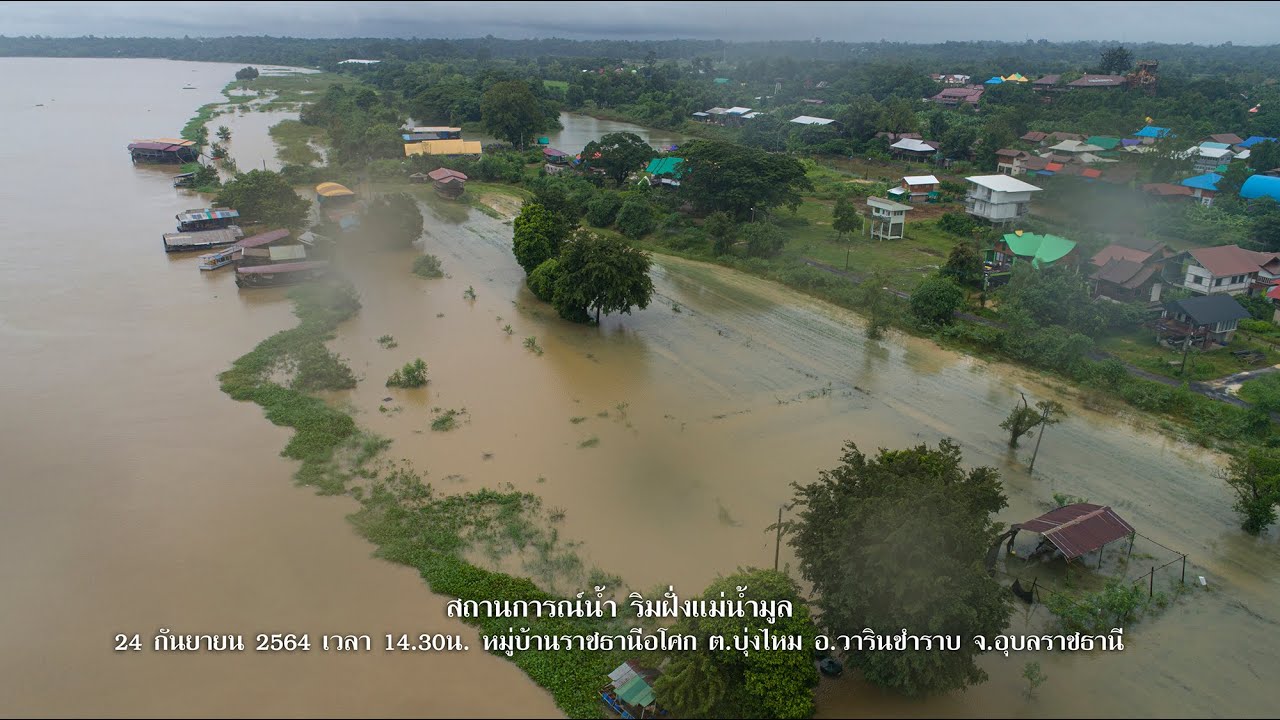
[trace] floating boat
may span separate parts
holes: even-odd
[[[187,84],[181,89],[186,90],[192,90],[199,89],[194,86]]]
[[[156,163],[171,163],[178,164],[182,163],[195,162],[199,155],[199,150],[192,141],[176,139],[137,140],[127,146],[131,156],[131,160],[135,163],[143,162]]]
[[[195,184],[196,176],[195,172],[177,174],[172,177],[172,183],[174,187],[193,187]]]
[[[243,231],[237,226],[233,225],[225,228],[188,232],[167,233],[162,236],[165,252],[181,252],[207,249],[234,243],[243,237]]]
[[[203,208],[186,210],[176,215],[178,232],[188,232],[223,228],[232,226],[239,217],[238,211],[226,208]]]
[[[303,282],[321,277],[327,273],[329,264],[325,261],[304,261],[250,266],[237,268],[236,281],[237,286],[244,288],[267,287],[286,285]]]
[[[243,248],[237,245],[233,246],[217,252],[201,255],[199,258],[199,269],[202,271],[210,271],[218,269],[234,263],[242,257],[243,252]]]

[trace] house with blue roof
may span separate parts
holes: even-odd
[[[1134,137],[1143,138],[1159,139],[1170,136],[1170,128],[1167,128],[1147,125],[1140,130],[1134,133]]]
[[[1274,137],[1252,136],[1240,143],[1240,147],[1246,148],[1250,148],[1254,145],[1264,142],[1276,142],[1278,138]]]
[[[1198,199],[1200,203],[1206,206],[1211,206],[1216,195],[1218,182],[1222,180],[1222,175],[1217,173],[1207,173],[1182,180],[1180,184],[1192,189],[1192,197]]]
[[[984,84],[1000,84],[1004,82],[1003,78],[999,76],[995,76],[984,82]]]
[[[1280,202],[1280,178],[1262,175],[1255,175],[1248,178],[1243,184],[1240,191],[1240,196],[1245,199],[1250,200],[1267,197]]]

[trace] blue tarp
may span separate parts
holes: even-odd
[[[1136,137],[1161,138],[1168,136],[1171,130],[1167,128],[1147,125],[1135,133],[1134,134]]]
[[[1217,183],[1222,179],[1222,175],[1215,173],[1207,173],[1182,180],[1180,184],[1187,187],[1204,190],[1213,191],[1217,191]]]
[[[999,76],[995,76],[984,82],[984,84],[1000,84],[1005,81]]]
[[[1253,199],[1261,197],[1269,197],[1280,202],[1280,178],[1260,175],[1254,175],[1246,180],[1241,187],[1240,196],[1246,199]]]

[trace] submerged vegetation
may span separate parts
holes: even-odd
[[[360,301],[351,286],[339,284],[301,285],[290,292],[299,324],[265,339],[220,375],[222,390],[235,399],[258,403],[272,423],[293,428],[295,433],[281,454],[303,462],[294,477],[301,484],[313,486],[322,494],[347,494],[360,502],[360,508],[349,517],[360,533],[378,547],[377,556],[416,568],[435,593],[467,600],[557,600],[530,580],[479,567],[465,558],[472,551],[493,561],[509,555],[517,556],[528,571],[554,589],[558,582],[582,583],[586,576],[582,561],[563,545],[538,497],[526,493],[486,490],[442,497],[410,466],[376,462],[390,441],[360,432],[351,416],[298,388],[276,383],[276,370],[301,357],[318,356],[340,323],[358,312]],[[602,713],[595,690],[601,677],[627,658],[622,652],[558,651],[554,652],[517,651],[510,658],[536,682],[549,690],[560,708],[572,717],[597,717]],[[620,623],[578,618],[527,618],[521,623],[536,634],[578,635],[596,632],[626,633]],[[509,619],[481,617],[463,619],[485,634],[499,635],[508,632]],[[322,373],[310,389],[335,389],[330,382],[345,383]],[[596,569],[593,578],[605,575]]]
[[[428,383],[427,370],[427,365],[424,360],[418,358],[395,371],[386,379],[385,387],[413,388],[422,387]]]
[[[441,262],[438,257],[432,254],[426,254],[415,258],[413,263],[412,272],[420,277],[429,278],[439,278],[444,276]]]

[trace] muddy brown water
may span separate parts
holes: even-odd
[[[445,492],[513,485],[564,511],[561,535],[579,541],[583,562],[620,575],[633,589],[672,585],[688,594],[741,565],[771,566],[774,538],[764,531],[797,483],[834,464],[847,439],[867,449],[956,438],[970,463],[998,466],[1011,501],[1004,522],[1032,518],[1055,491],[1111,505],[1148,537],[1192,555],[1188,576],[1206,575],[1211,590],[1196,590],[1158,618],[1130,627],[1120,654],[985,656],[990,683],[923,703],[888,697],[850,676],[819,687],[819,715],[1188,715],[1269,713],[1280,573],[1275,533],[1254,541],[1239,533],[1212,455],[1079,405],[1045,437],[1034,477],[1025,472],[1030,446],[1010,456],[997,426],[1023,390],[1034,400],[1058,394],[1031,374],[940,350],[929,341],[900,337],[868,343],[857,317],[757,279],[697,263],[659,257],[652,306],[593,328],[565,324],[527,292],[509,250],[511,226],[472,210],[427,197],[425,251],[439,255],[450,278],[423,281],[407,271],[415,253],[345,248],[340,266],[361,292],[364,307],[332,344],[365,379],[335,401],[351,403],[360,424],[394,440],[391,455],[409,459]],[[164,256],[157,237],[192,200],[168,187],[167,172],[131,168],[122,147],[133,137],[173,132],[205,97],[178,90],[195,69],[212,89],[235,67],[152,61],[2,60],[5,98],[0,156],[27,172],[0,175],[0,199],[30,212],[0,214],[7,251],[0,263],[0,443],[6,462],[0,529],[0,568],[8,582],[0,600],[0,693],[8,713],[209,714],[556,714],[550,699],[509,663],[474,652],[450,656],[117,655],[109,649],[115,632],[154,633],[156,629],[380,633],[423,627],[467,633],[442,618],[442,604],[411,571],[378,561],[342,519],[353,505],[290,486],[291,465],[277,456],[288,434],[219,392],[214,375],[265,336],[292,323],[288,303],[279,292],[237,292],[228,275],[200,275],[192,259]],[[431,384],[420,391],[388,391],[381,383],[394,368],[420,355],[429,363]],[[1031,703],[1022,698],[1021,667],[1038,659],[1049,679]],[[431,431],[432,408],[465,408],[469,420],[448,434]],[[125,70],[150,81],[123,91],[81,79]],[[80,141],[63,151],[15,140],[54,132]],[[45,94],[82,109],[41,114]],[[65,209],[67,189],[96,224]],[[374,340],[391,333],[400,347],[385,351]],[[545,349],[540,357],[522,346],[530,335]]]

